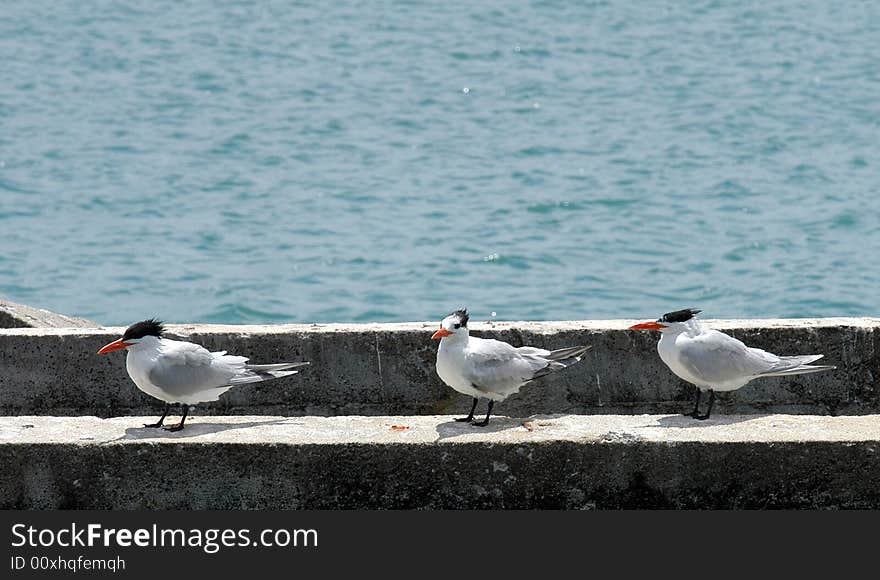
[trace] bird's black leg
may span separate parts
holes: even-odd
[[[162,427],[165,419],[168,413],[170,408],[170,404],[166,403],[163,414],[157,422],[153,424],[144,424],[144,427],[151,428],[158,428]]]
[[[478,422],[474,422],[473,425],[482,427],[488,425],[494,402],[493,400],[489,400],[488,405],[487,414],[484,420]]]
[[[183,411],[180,422],[176,424],[167,426],[166,425],[165,429],[173,432],[182,430],[184,428],[184,424],[187,417],[189,405],[183,403],[182,408]]]
[[[707,420],[710,416],[715,397],[715,392],[712,390],[710,390],[709,402],[707,410],[704,415],[695,415],[695,418],[699,420]]]
[[[701,398],[701,393],[702,391],[698,388],[696,388],[696,395],[694,407],[691,413],[685,414],[683,415],[690,417],[697,418],[699,414],[698,409],[699,409],[699,405]]]
[[[478,402],[478,398],[473,398],[473,403],[472,407],[468,416],[464,418],[458,418],[454,421],[461,422],[469,422],[473,421],[474,417],[474,413]]]

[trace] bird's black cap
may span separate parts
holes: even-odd
[[[132,339],[138,339],[148,335],[159,337],[164,333],[164,327],[162,322],[155,319],[148,319],[143,321],[135,323],[127,328],[122,338],[123,340]]]
[[[450,316],[456,316],[459,318],[461,326],[466,327],[469,319],[469,315],[466,308],[462,308],[451,313]]]
[[[671,323],[688,321],[701,312],[701,310],[689,308],[691,309],[685,309],[664,314],[659,320],[659,322],[667,322]]]

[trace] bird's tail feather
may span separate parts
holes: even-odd
[[[309,365],[309,362],[296,362],[292,363],[285,363],[263,364],[246,364],[245,368],[254,372],[269,371],[276,371],[285,370],[302,366]]]
[[[823,354],[816,355],[805,355],[783,356],[779,356],[779,362],[759,376],[787,376],[813,373],[828,370],[836,369],[836,367],[831,365],[811,365],[809,364],[823,358]]]
[[[758,376],[766,377],[771,376],[787,376],[803,374],[807,374],[836,369],[838,367],[831,365],[802,365],[787,369],[775,371],[772,370],[762,374]]]
[[[568,359],[577,359],[568,364],[570,364],[579,361],[585,352],[591,348],[591,344],[586,346],[580,346],[564,348],[552,351],[544,358],[558,362],[562,362]]]
[[[823,353],[816,355],[804,355],[784,356],[780,356],[780,366],[790,367],[795,366],[801,366],[808,365],[824,357]]]
[[[261,365],[245,365],[245,369],[250,372],[242,374],[231,379],[229,383],[235,385],[252,383],[275,379],[297,374],[300,370],[286,370],[291,368],[304,366],[310,364],[307,362],[299,362],[297,363],[281,363]]]
[[[542,358],[550,360],[546,366],[536,372],[532,378],[535,379],[575,364],[581,360],[585,352],[591,348],[591,344],[587,346],[570,347],[552,351]]]

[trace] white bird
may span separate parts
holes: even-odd
[[[440,329],[433,334],[432,339],[440,339],[436,363],[437,373],[446,384],[459,392],[473,397],[473,404],[468,417],[455,420],[470,422],[477,426],[484,426],[488,424],[494,403],[518,392],[521,387],[535,379],[572,365],[579,361],[590,346],[571,347],[552,351],[526,346],[517,348],[503,341],[470,337],[467,325],[469,318],[466,308],[452,313],[442,320]],[[488,409],[485,419],[479,422],[473,422],[474,414],[479,398],[488,398]]]
[[[629,330],[654,330],[662,332],[657,347],[660,358],[676,376],[697,386],[695,404],[692,412],[686,415],[701,420],[709,419],[716,391],[730,391],[737,390],[756,378],[774,376],[786,376],[811,373],[835,369],[835,366],[815,365],[809,364],[823,358],[822,354],[814,355],[779,356],[757,348],[749,347],[739,340],[713,329],[705,328],[695,317],[701,310],[686,309],[665,314],[656,321],[645,322],[631,326]],[[698,413],[702,391],[710,391],[709,405],[704,415]]]
[[[102,347],[97,354],[103,354],[118,350],[127,349],[126,365],[129,376],[140,390],[166,403],[163,415],[156,424],[146,424],[145,427],[161,428],[172,403],[181,403],[182,415],[179,423],[165,427],[169,432],[183,429],[190,405],[216,400],[224,393],[234,386],[289,376],[299,371],[290,369],[309,364],[308,362],[282,363],[259,365],[247,364],[248,358],[240,356],[227,355],[226,351],[210,352],[202,346],[189,342],[172,340],[163,337],[164,325],[155,319],[148,319],[129,326],[121,338]]]

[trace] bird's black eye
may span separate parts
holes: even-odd
[[[458,323],[454,324],[454,326],[455,329],[459,329],[461,326],[461,324]]]

